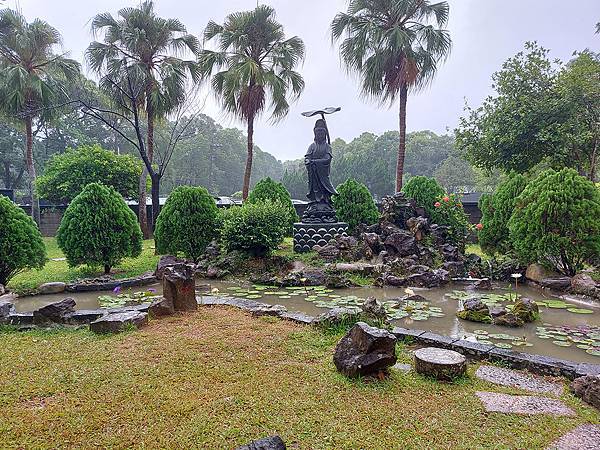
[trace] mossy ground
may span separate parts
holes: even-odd
[[[346,379],[335,371],[331,357],[338,336],[272,318],[257,319],[235,309],[203,308],[195,313],[154,320],[143,330],[112,336],[97,337],[86,330],[24,333],[8,332],[0,333],[0,448],[232,448],[259,437],[279,433],[291,448],[307,449],[476,448],[543,448],[580,423],[599,423],[599,414],[566,392],[561,400],[577,411],[576,417],[526,416],[485,413],[475,393],[478,389],[517,394],[514,389],[493,386],[473,378],[473,366],[468,376],[452,384],[438,382],[410,373],[394,373],[383,383]],[[410,355],[399,346],[401,362],[410,362]]]
[[[58,246],[55,238],[44,238],[49,260],[41,270],[26,270],[17,275],[9,282],[8,287],[15,292],[20,293],[34,290],[40,285],[47,282],[68,282],[84,278],[99,276],[103,274],[102,268],[82,266],[70,268],[65,260],[55,261],[53,259],[65,258]],[[126,258],[118,265],[112,269],[112,275],[116,278],[124,278],[136,276],[155,269],[158,258],[154,253],[154,240],[146,240],[143,244],[142,254],[136,258]]]

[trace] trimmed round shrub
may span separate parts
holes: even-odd
[[[282,183],[274,181],[270,177],[266,177],[258,182],[250,193],[246,202],[254,204],[267,201],[274,202],[279,202],[287,211],[289,226],[287,233],[291,235],[293,228],[293,224],[298,221],[298,217],[295,208],[294,208],[290,194]]]
[[[470,225],[468,217],[464,211],[463,206],[458,196],[454,194],[445,194],[435,201],[433,205],[434,209],[430,217],[435,224],[449,226],[449,237],[455,245],[464,250],[466,241],[469,234]]]
[[[139,181],[143,166],[139,160],[129,155],[119,155],[113,152],[102,148],[98,145],[90,145],[68,150],[64,153],[55,155],[47,162],[43,175],[36,180],[36,188],[40,197],[56,203],[68,203],[78,195],[88,184],[96,182],[112,187],[125,198],[136,198],[139,190]]]
[[[171,192],[157,219],[155,232],[154,234],[157,251],[162,254],[171,254],[176,255],[180,253],[197,261],[204,252],[207,246],[218,234],[218,209],[214,199],[204,187],[179,186]]]
[[[509,236],[508,223],[515,208],[517,199],[527,185],[527,180],[523,175],[514,173],[499,184],[495,192],[492,196],[482,196],[479,203],[479,207],[482,212],[482,217],[481,221],[482,227],[478,234],[479,242],[483,251],[488,254],[493,255],[497,253],[511,253],[513,250]]]
[[[36,269],[41,269],[46,261],[46,249],[39,230],[34,221],[18,206],[5,196],[0,195],[0,284],[5,285],[18,273],[27,268]]]
[[[371,194],[366,185],[353,179],[349,179],[337,187],[338,195],[333,198],[334,205],[339,220],[348,223],[350,231],[353,232],[359,224],[365,224],[370,225],[376,223],[379,218],[379,212]]]
[[[581,176],[573,169],[565,168],[558,172],[551,169],[543,172],[528,184],[516,201],[515,209],[509,222],[510,239],[517,254],[524,263],[541,263],[571,277],[583,268],[585,263],[600,257],[600,193],[593,183]]]
[[[409,198],[414,200],[418,206],[424,208],[426,213],[429,217],[433,217],[435,210],[434,204],[445,195],[445,191],[435,179],[423,176],[415,176],[410,179],[402,189],[402,192]]]
[[[258,203],[246,203],[240,207],[233,207],[223,212],[222,216],[221,241],[226,250],[230,251],[235,250],[243,252],[252,256],[265,256],[277,248],[283,241],[286,235],[289,224],[288,209],[277,202],[260,202]]]
[[[66,210],[57,233],[57,243],[65,255],[69,266],[86,265],[93,267],[102,266],[106,274],[124,258],[140,256],[142,249],[142,234],[135,214],[127,205],[121,195],[112,188],[98,183],[91,183],[85,187],[81,193],[75,197]]]

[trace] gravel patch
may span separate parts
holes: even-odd
[[[559,416],[574,416],[575,412],[558,400],[534,396],[523,396],[502,394],[490,392],[475,392],[484,405],[486,411],[527,415],[540,414],[549,414]]]
[[[600,426],[589,424],[584,424],[574,429],[560,438],[549,447],[548,450],[595,450],[600,448]]]
[[[481,365],[474,374],[479,379],[499,385],[513,387],[537,393],[551,394],[557,396],[562,395],[564,388],[563,384],[550,382],[545,380],[541,377],[525,373],[510,369],[493,366]]]

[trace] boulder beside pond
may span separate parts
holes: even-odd
[[[118,333],[133,328],[139,329],[140,328],[148,323],[148,314],[143,312],[135,311],[129,311],[127,312],[109,314],[102,317],[93,322],[90,323],[90,330],[95,333],[101,334],[108,333]]]
[[[580,377],[576,379],[571,383],[570,388],[573,393],[587,403],[593,406],[600,411],[600,377],[588,375],[589,376]]]
[[[396,341],[396,337],[388,331],[372,327],[363,322],[358,322],[352,328],[339,342],[336,347],[333,359],[335,365],[338,371],[349,377],[353,377],[375,375],[384,370],[394,365],[397,360],[395,352]]]
[[[72,298],[67,298],[58,302],[51,303],[33,312],[33,323],[39,325],[56,323],[61,324],[67,323],[75,311],[76,301]]]
[[[488,306],[483,303],[480,299],[475,298],[465,300],[463,304],[463,310],[457,312],[456,314],[458,318],[474,322],[485,323],[492,323],[492,318]]]
[[[2,300],[0,297],[0,324],[5,319],[15,312],[15,308],[13,303],[12,302],[7,300]]]
[[[38,293],[43,295],[50,294],[56,294],[63,293],[66,289],[67,285],[63,282],[49,282],[41,285],[37,288]]]

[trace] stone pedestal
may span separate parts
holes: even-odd
[[[197,308],[197,303],[195,295],[195,283],[193,267],[186,264],[176,264],[165,269],[163,276],[163,296],[167,302],[173,305],[174,311],[195,311]]]
[[[346,235],[348,228],[348,224],[343,222],[325,223],[294,223],[294,252],[303,253],[311,251],[315,245],[323,246],[329,243],[329,241],[339,234]]]

